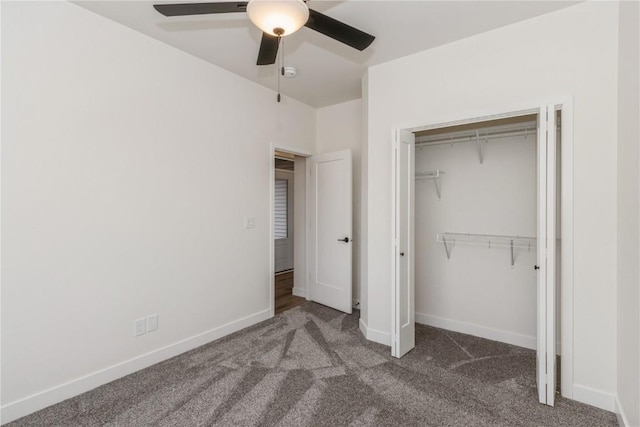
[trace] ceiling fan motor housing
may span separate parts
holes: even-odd
[[[248,16],[253,23],[264,32],[273,36],[286,36],[293,33],[305,25],[309,18],[309,10],[303,0],[250,0],[246,9]]]

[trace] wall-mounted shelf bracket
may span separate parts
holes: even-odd
[[[480,138],[479,132],[480,131],[476,130],[476,138],[478,155],[479,159],[479,162],[482,166],[483,162],[483,155],[482,146]],[[488,139],[485,135],[485,142],[488,142]]]
[[[448,259],[450,259],[450,246],[449,248],[450,243],[447,242],[446,237],[443,236],[442,238],[443,246],[444,246],[447,258]]]
[[[489,249],[493,247],[509,247],[510,251],[510,256],[511,266],[515,266],[515,249],[520,248],[526,249],[529,251],[536,248],[536,238],[530,237],[525,237],[514,235],[496,235],[482,234],[464,233],[444,232],[438,234],[436,241],[444,244],[447,259],[450,259],[451,249],[455,244],[459,243],[477,245],[486,245]]]
[[[515,261],[514,252],[513,240],[510,240],[510,244],[511,262],[511,266],[514,266]]]
[[[434,171],[417,172],[415,175],[415,179],[432,179],[434,183],[437,195],[439,200],[441,199],[441,180],[440,182],[441,175],[446,172],[439,170],[432,170]]]

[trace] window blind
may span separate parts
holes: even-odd
[[[274,239],[286,239],[288,235],[287,224],[288,220],[287,215],[288,205],[287,207],[288,197],[288,181],[284,179],[275,179],[274,221]]]

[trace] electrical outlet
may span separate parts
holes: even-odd
[[[147,319],[143,318],[142,319],[138,319],[134,321],[134,336],[138,336],[142,335],[146,333],[146,320]]]
[[[158,315],[156,314],[152,314],[154,315],[149,315],[147,318],[147,332],[151,332],[157,330],[158,328]]]

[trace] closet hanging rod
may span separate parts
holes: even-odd
[[[416,141],[416,146],[431,146],[453,144],[457,143],[476,142],[478,137],[475,133],[454,137],[442,137],[435,139],[429,139],[429,137],[417,138]],[[535,126],[529,129],[523,129],[515,131],[506,131],[487,133],[480,133],[479,135],[482,140],[520,136],[537,135],[537,129]]]

